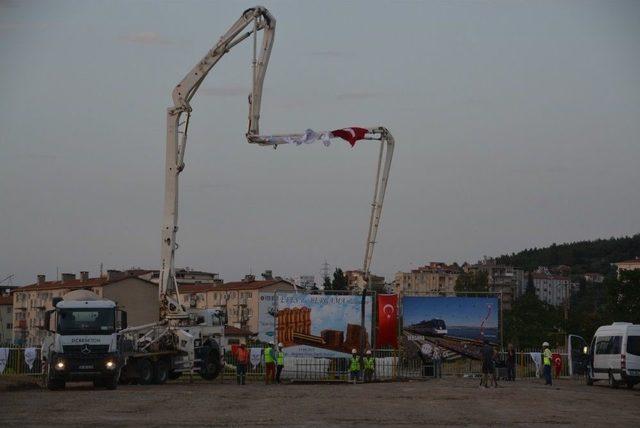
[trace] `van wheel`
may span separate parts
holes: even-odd
[[[139,384],[146,385],[151,384],[154,379],[154,373],[152,364],[150,360],[146,358],[138,360],[137,366],[138,380]]]
[[[155,364],[154,370],[154,374],[153,383],[158,384],[163,384],[167,381],[168,377],[169,369],[168,363],[164,360],[158,360]]]
[[[610,372],[608,382],[610,387],[616,389],[619,387],[619,383],[614,379],[613,373]]]

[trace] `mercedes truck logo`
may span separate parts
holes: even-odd
[[[83,354],[87,354],[91,353],[91,351],[88,345],[84,345],[81,350],[81,351]]]

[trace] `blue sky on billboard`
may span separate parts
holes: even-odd
[[[485,327],[490,328],[498,328],[498,314],[499,310],[498,299],[493,297],[438,297],[416,296],[406,296],[402,301],[404,326],[406,326],[417,323],[424,320],[430,320],[436,318],[445,320],[448,327],[455,326],[479,326],[482,321],[486,317],[489,312],[489,304],[491,307],[491,314],[485,323]]]

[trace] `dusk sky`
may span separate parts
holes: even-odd
[[[275,43],[265,82],[261,119],[262,132],[271,133],[381,125],[391,129],[397,144],[372,270],[391,279],[394,273],[433,261],[462,262],[548,244],[639,233],[640,209],[640,1],[484,1],[377,2],[373,1],[327,2],[263,1],[277,20]],[[14,284],[33,283],[37,274],[88,270],[96,276],[99,268],[159,268],[164,177],[165,117],[172,89],[253,1],[0,1],[0,279],[15,273]],[[271,149],[245,143],[252,44],[239,44],[215,67],[192,102],[194,110],[181,185],[177,265],[217,272],[228,282],[270,268],[278,275],[318,274],[324,261],[347,269],[362,267],[378,146],[364,141],[351,148],[346,142]]]

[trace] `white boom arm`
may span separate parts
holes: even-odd
[[[245,11],[242,15],[220,39],[214,48],[209,51],[202,59],[182,80],[172,92],[173,106],[167,109],[166,155],[165,174],[165,196],[163,218],[161,261],[159,280],[160,320],[187,318],[187,313],[180,303],[178,287],[175,276],[175,252],[177,248],[176,235],[178,228],[178,206],[179,174],[184,168],[184,158],[190,114],[192,109],[189,103],[204,79],[218,61],[233,47],[253,34],[255,39],[258,31],[264,30],[259,60],[255,60],[255,44],[254,48],[253,81],[253,93],[250,99],[249,126],[249,133],[257,134],[262,86],[272,47],[276,22],[272,15],[264,7],[255,7]],[[252,23],[254,27],[246,32],[241,32]],[[186,115],[184,122],[180,120]]]
[[[254,36],[252,92],[249,98],[249,122],[246,136],[249,143],[276,147],[280,144],[286,144],[287,140],[299,138],[305,134],[294,134],[263,136],[259,135],[259,120],[263,83],[274,39],[276,21],[265,7],[255,7],[245,11],[214,47],[185,77],[174,89],[172,95],[174,105],[167,110],[164,221],[162,233],[162,259],[159,280],[160,320],[178,320],[188,318],[186,310],[180,303],[178,286],[175,276],[175,252],[177,248],[176,238],[178,215],[178,180],[180,172],[184,169],[184,159],[190,115],[192,110],[189,103],[204,79],[218,61],[233,47],[252,35]],[[371,215],[363,267],[364,271],[368,276],[382,210],[382,206],[387,185],[395,140],[385,127],[367,128],[366,140],[375,140],[381,142]],[[257,44],[257,32],[264,30],[259,55]],[[252,23],[254,27],[245,33],[241,32]],[[185,120],[180,122],[185,114]]]

